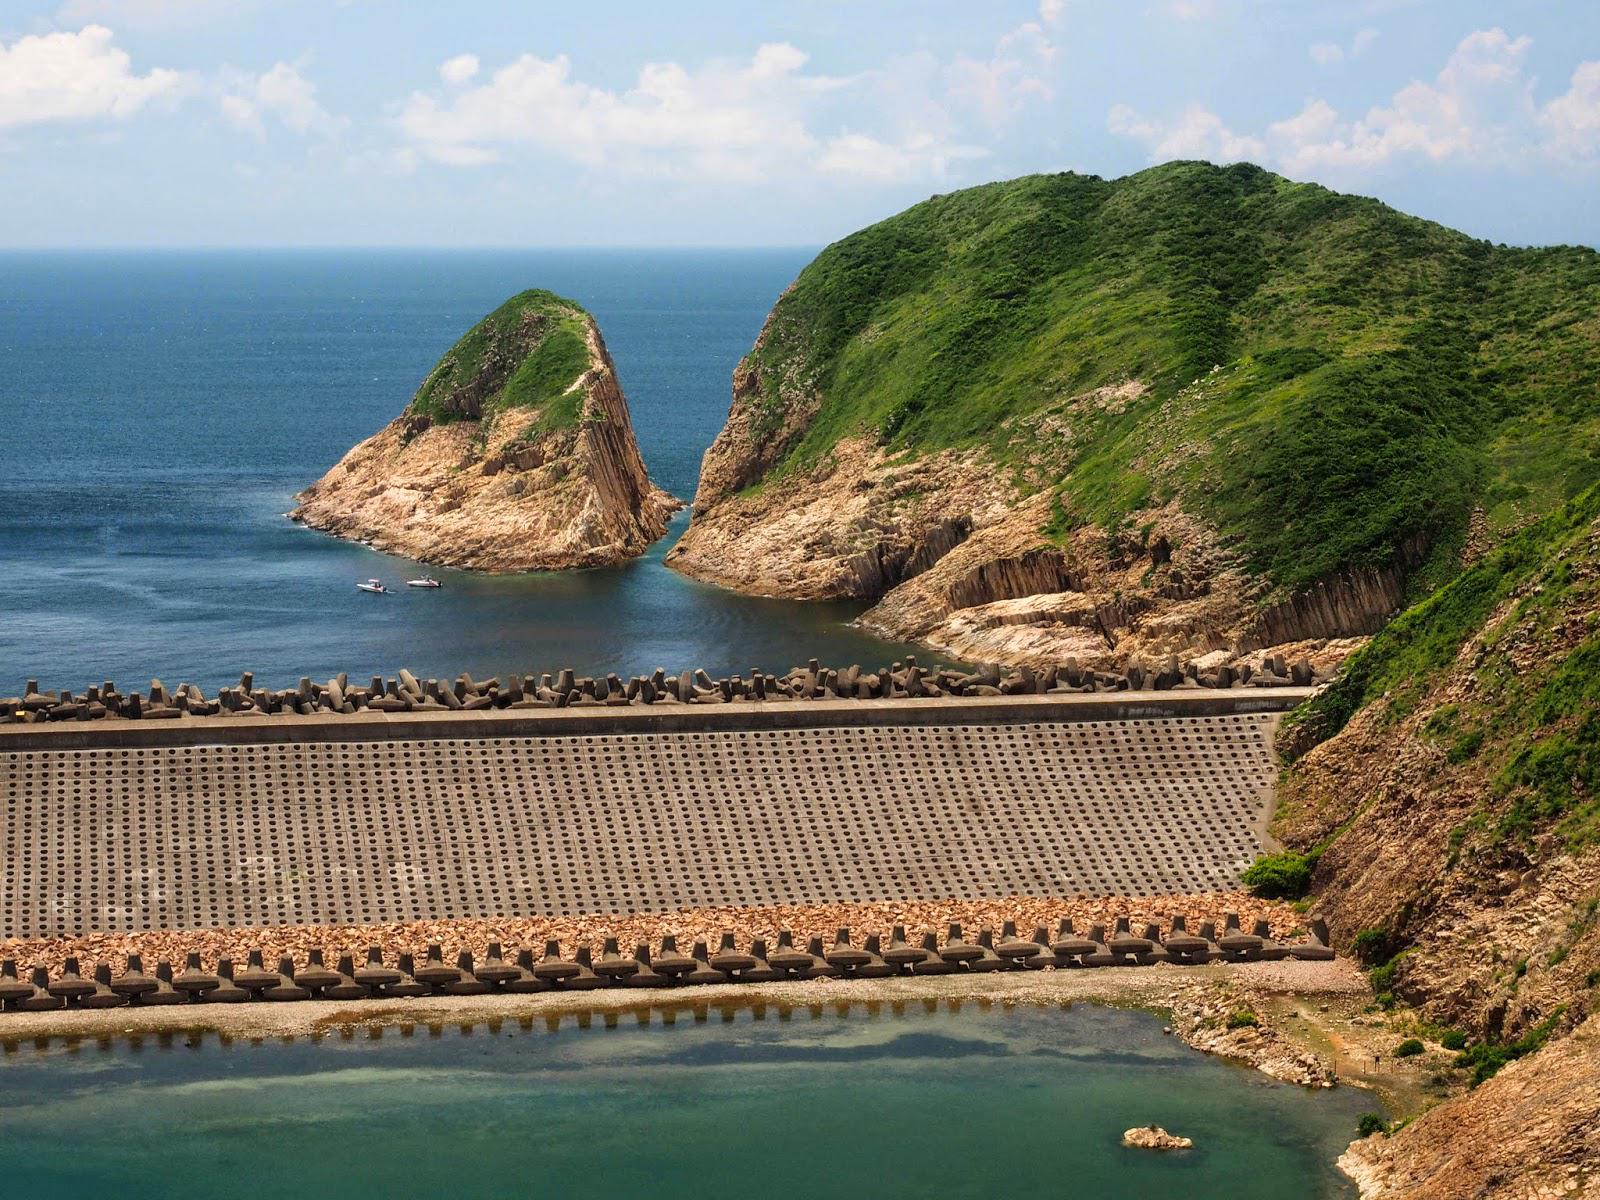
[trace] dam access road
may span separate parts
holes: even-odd
[[[697,906],[1051,895],[1142,895],[1229,889],[1264,844],[1276,766],[1271,739],[1279,718],[1310,689],[1284,688],[1055,696],[534,711],[76,723],[0,726],[0,938],[68,937],[96,933],[669,910]]]

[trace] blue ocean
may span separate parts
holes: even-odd
[[[904,652],[849,627],[861,604],[802,604],[741,596],[689,581],[661,565],[688,514],[644,557],[617,569],[494,577],[444,571],[442,592],[365,596],[352,583],[373,575],[394,582],[419,573],[414,564],[296,526],[284,518],[294,494],[402,409],[429,368],[471,323],[519,289],[542,286],[576,299],[595,313],[615,360],[650,474],[675,496],[692,498],[701,456],[728,413],[731,373],[777,296],[812,256],[811,250],[615,250],[567,251],[296,251],[52,252],[0,254],[0,471],[10,503],[0,513],[0,695],[35,676],[47,687],[191,681],[214,688],[249,668],[270,687],[345,670],[358,677],[408,667],[422,675],[532,673],[569,665],[581,671],[782,670],[809,657],[877,664]]]

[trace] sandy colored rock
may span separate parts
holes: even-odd
[[[429,943],[440,942],[448,959],[465,949],[478,954],[489,941],[541,950],[549,938],[571,947],[584,942],[597,946],[614,936],[627,951],[642,941],[656,946],[664,934],[673,934],[684,947],[701,938],[714,946],[724,930],[732,931],[741,947],[757,936],[773,941],[779,929],[790,928],[800,944],[813,935],[831,941],[838,928],[847,926],[858,939],[875,932],[886,937],[894,924],[903,924],[913,942],[929,931],[943,938],[949,922],[957,921],[974,937],[984,926],[998,930],[1010,919],[1025,933],[1042,924],[1052,931],[1061,917],[1071,916],[1081,931],[1096,923],[1110,927],[1125,914],[1136,927],[1154,921],[1165,927],[1173,914],[1184,914],[1191,929],[1228,911],[1239,912],[1244,927],[1266,918],[1277,940],[1293,940],[1301,926],[1293,907],[1237,891],[1188,895],[1086,898],[1009,897],[991,900],[943,900],[867,903],[798,904],[684,909],[672,912],[594,914],[569,917],[450,918],[400,923],[101,933],[72,938],[0,939],[0,959],[13,958],[24,968],[40,965],[57,974],[69,954],[87,963],[102,961],[120,964],[129,953],[140,953],[148,961],[182,962],[187,952],[199,952],[208,964],[224,954],[242,962],[251,949],[260,949],[269,961],[285,954],[302,963],[309,948],[322,947],[331,960],[343,953],[364,957],[369,946],[379,945],[390,958],[405,950],[420,954]],[[1327,964],[1301,963],[1296,968],[1317,968]]]
[[[1362,1200],[1593,1200],[1600,1195],[1600,1016],[1594,1016],[1570,1035],[1507,1067],[1473,1091],[1435,1107],[1393,1135],[1374,1135],[1351,1144],[1338,1165],[1358,1183]]]
[[[468,410],[461,420],[437,421],[413,407],[347,453],[326,475],[299,495],[291,518],[308,526],[428,563],[496,572],[561,569],[609,565],[634,557],[665,533],[667,517],[680,505],[648,479],[613,363],[591,316],[572,306],[587,330],[588,366],[570,385],[578,412],[576,422],[549,427],[541,410],[515,406]]]
[[[1172,1134],[1160,1126],[1152,1125],[1132,1128],[1124,1132],[1122,1142],[1123,1146],[1161,1151],[1188,1149],[1193,1147],[1194,1143],[1190,1138]]]

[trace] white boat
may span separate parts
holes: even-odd
[[[442,583],[431,576],[427,576],[422,578],[407,580],[407,586],[413,588],[436,589],[442,588]]]
[[[387,590],[380,580],[374,578],[364,582],[357,582],[355,586],[359,590],[366,592],[378,594],[386,594]]]

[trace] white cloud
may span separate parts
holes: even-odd
[[[955,161],[985,157],[988,151],[976,146],[952,145],[930,134],[923,133],[911,136],[894,145],[863,134],[844,134],[828,139],[816,161],[817,169],[825,173],[888,181],[926,175],[942,176]]]
[[[21,37],[9,46],[0,42],[0,129],[43,122],[128,117],[156,98],[177,94],[183,83],[181,72],[157,68],[142,76],[134,72],[128,54],[113,45],[113,33],[102,26],[90,25],[75,33],[63,32]]]
[[[1581,63],[1572,75],[1568,91],[1547,104],[1538,115],[1540,126],[1548,138],[1551,152],[1558,157],[1573,160],[1600,160],[1600,60]]]
[[[1552,157],[1575,163],[1600,163],[1600,62],[1582,62],[1572,74],[1567,91],[1541,106],[1534,98],[1534,81],[1525,66],[1531,40],[1494,29],[1476,31],[1463,38],[1432,81],[1414,80],[1358,117],[1346,117],[1322,98],[1310,98],[1298,114],[1270,124],[1263,135],[1236,134],[1204,106],[1192,106],[1175,122],[1145,116],[1122,104],[1112,109],[1107,120],[1110,130],[1149,145],[1152,159],[1192,156],[1222,158],[1250,157],[1272,162],[1295,175],[1318,177],[1368,169],[1405,157],[1461,162],[1480,167],[1500,167]],[[1377,34],[1365,29],[1345,48],[1325,54],[1327,61],[1339,61],[1370,49]]]
[[[1046,73],[1056,57],[1056,49],[1041,23],[1029,21],[998,38],[993,55],[987,61],[960,56],[948,68],[948,93],[955,102],[976,108],[992,123],[997,123],[1021,111],[1032,100],[1050,100],[1054,94]]]
[[[478,83],[448,92],[414,92],[398,111],[397,126],[414,152],[427,160],[455,166],[481,166],[502,161],[523,148],[553,153],[592,168],[660,176],[752,182],[814,170],[875,180],[938,175],[950,164],[980,152],[946,137],[946,117],[937,104],[897,102],[898,130],[828,134],[817,131],[819,107],[843,92],[879,88],[895,73],[837,77],[807,72],[807,54],[786,42],[761,45],[747,61],[716,60],[695,71],[673,62],[646,64],[631,87],[616,91],[575,79],[569,58],[522,55]],[[922,78],[920,59],[911,74]]]
[[[1319,65],[1330,66],[1343,62],[1346,58],[1355,59],[1361,57],[1375,43],[1379,36],[1379,31],[1371,27],[1364,27],[1353,35],[1348,50],[1342,45],[1336,42],[1324,42],[1313,44],[1309,49],[1309,54]]]
[[[234,74],[226,79],[219,103],[225,116],[234,124],[261,137],[265,137],[265,119],[270,116],[288,130],[303,135],[331,136],[345,123],[330,114],[316,98],[316,86],[291,64],[280,62],[261,75]]]
[[[1040,0],[1038,8],[1040,21],[1048,25],[1052,25],[1058,23],[1064,15],[1066,7],[1066,0]]]
[[[480,60],[473,54],[461,54],[448,59],[439,66],[439,74],[442,80],[448,84],[457,85],[465,83],[477,75],[480,68]]]
[[[1199,21],[1209,19],[1218,13],[1218,5],[1216,0],[1167,0],[1166,10],[1174,18],[1185,21]]]
[[[443,100],[432,94],[414,93],[401,109],[398,126],[425,156],[452,165],[481,165],[499,160],[510,146],[529,145],[556,152],[589,166],[615,161],[637,169],[669,171],[684,167],[721,176],[759,175],[789,156],[812,153],[816,144],[800,117],[800,101],[807,93],[830,85],[826,77],[803,75],[805,54],[787,43],[761,46],[747,64],[715,63],[696,74],[675,63],[646,64],[627,91],[606,90],[574,79],[566,55],[546,60],[528,53],[496,71],[488,81]]]
[[[1501,29],[1473,32],[1461,41],[1433,82],[1414,81],[1395,93],[1387,104],[1375,106],[1356,121],[1342,121],[1325,101],[1310,101],[1299,116],[1273,125],[1269,131],[1280,162],[1294,171],[1311,172],[1324,167],[1374,166],[1398,155],[1419,155],[1435,161],[1462,157],[1484,163],[1503,160],[1514,151],[1518,141],[1511,132],[1524,123],[1533,106],[1521,65],[1532,42],[1527,37],[1511,38]]]
[[[1197,104],[1188,106],[1175,121],[1145,116],[1125,104],[1114,106],[1108,115],[1108,129],[1112,132],[1147,144],[1152,161],[1196,158],[1222,162],[1263,159],[1266,153],[1265,143],[1255,137],[1236,134],[1227,127],[1217,115]]]

